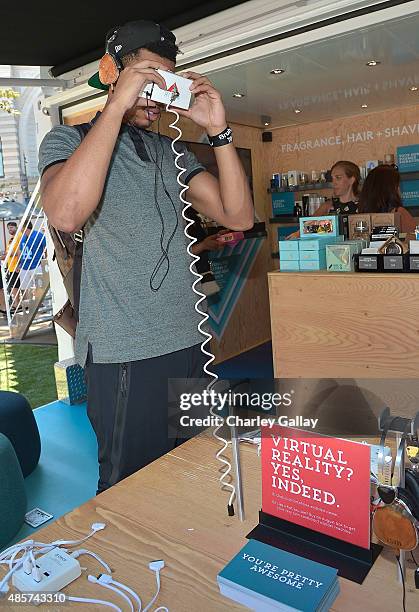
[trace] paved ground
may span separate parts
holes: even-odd
[[[57,345],[56,335],[52,323],[48,322],[40,323],[33,325],[24,340],[15,340],[10,338],[9,331],[6,318],[0,316],[0,341],[7,341],[11,343],[36,344],[46,344]]]

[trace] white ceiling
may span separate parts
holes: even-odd
[[[384,110],[397,107],[419,104],[419,90],[413,93],[408,87],[415,85],[419,88],[419,12],[408,17],[397,19],[356,31],[273,54],[231,67],[211,72],[211,79],[221,92],[231,121],[254,126],[263,127],[261,116],[266,115],[272,119],[269,129],[289,125],[307,123]],[[269,71],[275,68],[282,68],[287,71],[282,75],[272,76]],[[365,63],[372,59],[380,61],[380,65],[368,68]],[[236,99],[232,96],[234,92],[245,93],[245,98]],[[299,115],[294,112],[295,107],[303,110]],[[362,109],[361,104],[368,104],[368,109]]]

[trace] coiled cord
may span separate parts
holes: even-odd
[[[192,285],[192,289],[199,298],[195,304],[195,310],[201,316],[201,320],[198,325],[198,329],[205,338],[201,344],[201,352],[209,358],[203,366],[204,372],[213,379],[206,388],[210,391],[214,387],[218,380],[219,376],[208,368],[215,359],[215,357],[206,347],[212,339],[212,335],[203,328],[210,316],[199,307],[207,296],[197,289],[197,285],[202,280],[202,276],[196,269],[195,264],[199,260],[199,256],[195,255],[191,250],[192,246],[198,241],[195,237],[189,234],[188,229],[193,225],[193,221],[186,215],[186,211],[193,205],[185,199],[184,195],[189,188],[189,186],[183,183],[181,177],[187,170],[178,163],[184,152],[178,152],[175,147],[176,142],[182,137],[182,132],[177,124],[179,120],[179,114],[167,104],[165,110],[175,115],[175,120],[168,126],[178,132],[178,135],[172,140],[171,147],[175,157],[175,165],[179,172],[177,176],[177,181],[181,189],[179,196],[183,205],[182,216],[187,223],[184,229],[184,234],[189,240],[187,250],[192,259],[189,268],[191,272],[196,278]],[[230,476],[232,468],[231,462],[222,455],[228,447],[229,442],[218,433],[224,423],[224,418],[219,426],[215,426],[212,432],[213,437],[223,445],[216,454],[216,459],[223,464],[221,470],[223,470],[220,479],[222,489],[226,488],[231,491],[228,504],[228,512],[229,516],[234,516],[234,508],[233,504],[236,493],[235,485],[225,480]],[[211,415],[218,418],[223,418],[213,412],[215,406],[211,406],[209,411]]]

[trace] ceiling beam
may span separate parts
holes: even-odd
[[[20,87],[57,87],[66,88],[68,82],[64,80],[55,79],[39,78],[32,78],[4,77],[0,77],[0,87],[9,87],[13,86]]]

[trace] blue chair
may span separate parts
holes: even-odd
[[[39,461],[41,446],[38,428],[30,405],[24,396],[16,392],[4,391],[0,391],[0,432],[8,437],[15,451],[20,464],[24,478],[33,472]]]
[[[0,543],[0,550],[6,546],[18,532],[24,522],[25,514],[27,510],[27,500],[24,479],[18,458],[14,449],[8,437],[0,433]]]

